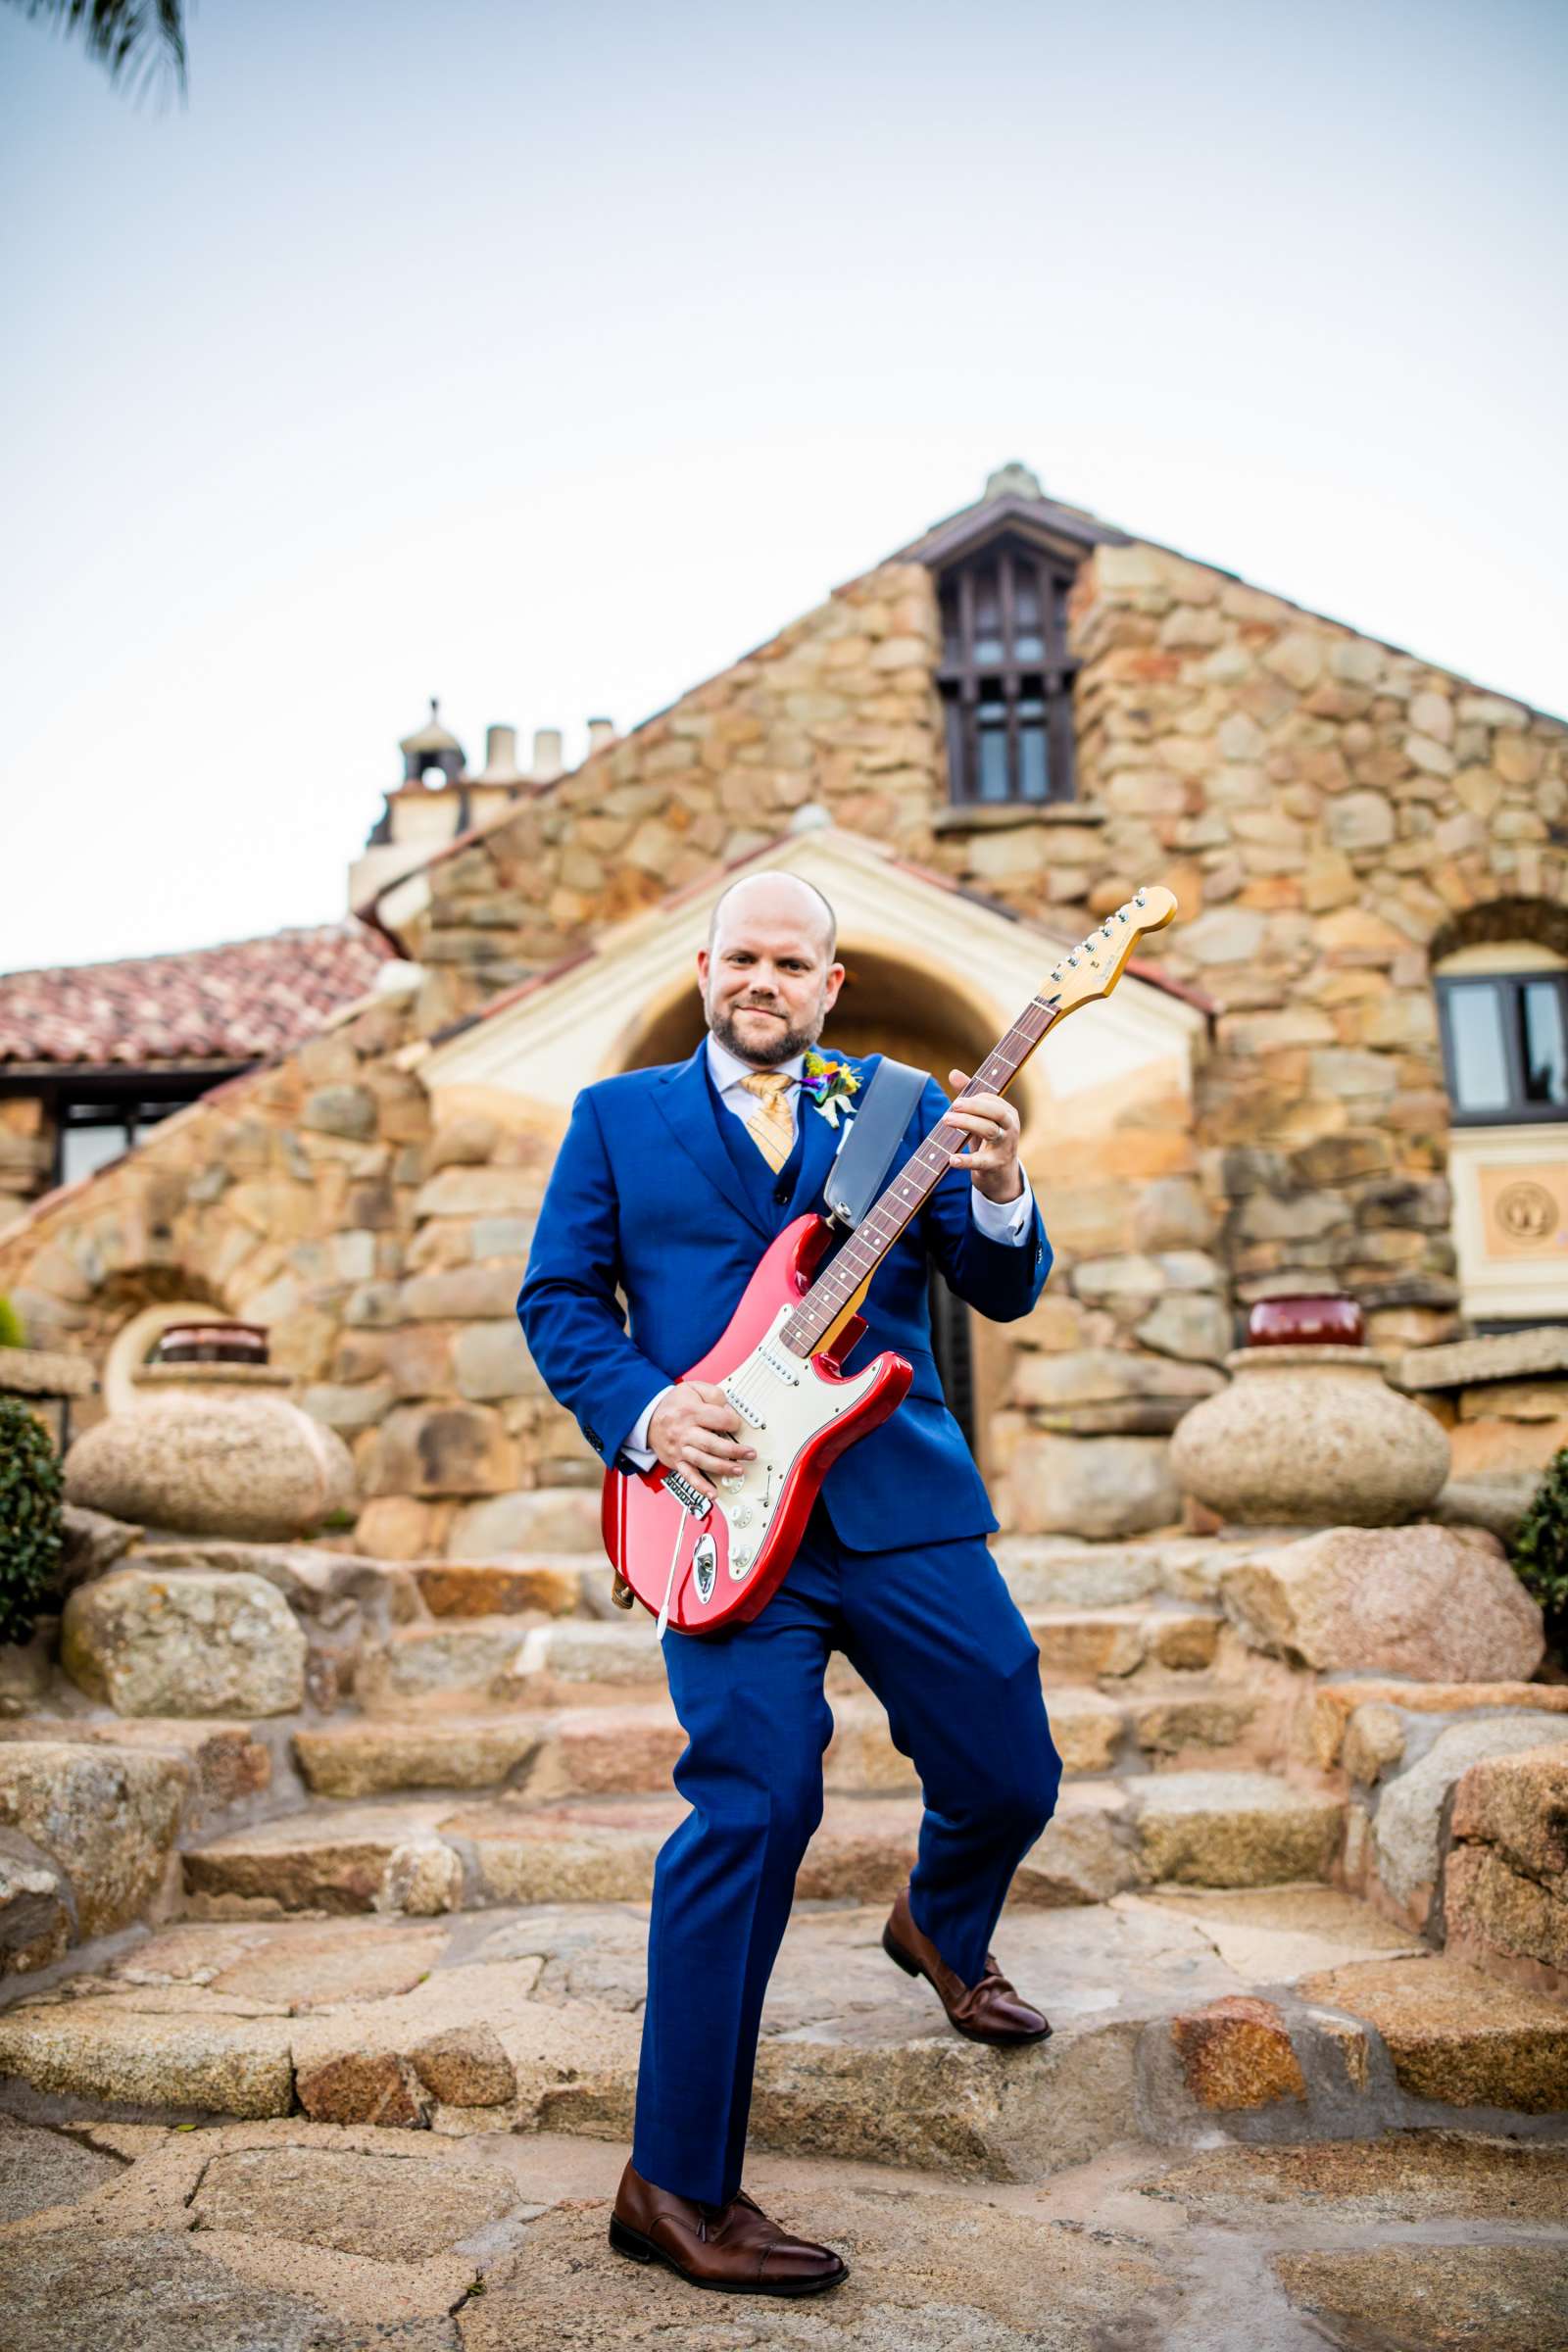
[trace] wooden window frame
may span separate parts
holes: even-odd
[[[1525,1097],[1521,1048],[1523,1021],[1520,999],[1525,986],[1550,983],[1557,989],[1565,1035],[1568,1035],[1568,972],[1538,968],[1509,971],[1462,971],[1435,977],[1446,1081],[1449,1098],[1450,1123],[1456,1126],[1504,1126],[1568,1123],[1568,1103],[1531,1102]],[[1487,1109],[1465,1109],[1459,1102],[1449,1005],[1450,993],[1457,988],[1485,986],[1497,992],[1501,1001],[1501,1024],[1509,1099],[1503,1106]]]
[[[942,624],[942,648],[936,674],[946,713],[950,802],[956,807],[1039,808],[1072,802],[1077,797],[1072,688],[1079,666],[1066,644],[1065,609],[1074,566],[1017,537],[1006,537],[955,561],[939,574],[937,586]],[[1000,699],[1005,709],[1007,793],[999,798],[981,796],[979,705]],[[1047,760],[1046,794],[1028,795],[1021,788],[1018,705],[1031,698],[1043,703]],[[1002,659],[982,662],[975,654],[975,581],[980,572],[996,569]],[[1019,656],[1017,618],[1019,574],[1026,569],[1034,574],[1041,645],[1039,656]]]

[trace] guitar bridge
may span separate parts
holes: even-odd
[[[702,1519],[711,1511],[711,1500],[679,1471],[669,1470],[664,1481],[665,1490],[694,1517]]]

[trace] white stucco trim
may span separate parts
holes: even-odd
[[[566,1111],[581,1086],[623,1069],[649,1023],[695,987],[695,954],[706,938],[710,906],[735,875],[727,871],[680,902],[634,916],[609,933],[593,953],[421,1056],[418,1074],[433,1095],[454,1088],[499,1089]],[[824,892],[838,912],[841,948],[913,967],[952,991],[989,1037],[1000,1037],[1043,985],[1063,949],[1040,931],[933,882],[860,836],[819,828],[780,844],[748,869],[797,873]],[[1036,1100],[1062,1103],[1174,1068],[1186,1085],[1194,1041],[1206,1025],[1201,1010],[1156,987],[1125,976],[1109,998],[1082,1006],[1054,1033],[1029,1066]]]
[[[1464,1314],[1473,1318],[1540,1318],[1568,1314],[1568,1123],[1453,1128],[1449,1137],[1449,1176],[1453,1200],[1452,1223]],[[1486,1214],[1483,1177],[1503,1172],[1543,1189],[1557,1200],[1560,1212],[1554,1228],[1538,1246],[1497,1251]]]

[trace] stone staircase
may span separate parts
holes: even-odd
[[[0,1917],[14,1971],[0,2021],[4,2102],[34,2121],[102,2116],[170,2122],[302,2115],[319,2124],[625,2135],[635,2082],[646,1906],[657,1850],[684,1810],[669,1782],[681,1745],[650,1619],[607,1610],[607,1574],[576,1496],[554,1511],[552,1539],[582,1530],[583,1547],[489,1562],[372,1563],[323,1547],[143,1544],[112,1573],[144,1579],[138,1617],[185,1642],[206,1580],[250,1580],[304,1635],[299,1706],[266,1717],[121,1717],[58,1677],[50,1706],[0,1724]],[[1568,1684],[1323,1675],[1264,1649],[1224,1594],[1243,1546],[1210,1539],[1096,1546],[1002,1539],[995,1551],[1034,1634],[1065,1779],[1057,1813],[1021,1868],[998,1939],[1004,1967],[1053,2016],[1054,2034],[1036,2049],[998,2054],[953,2036],[927,1989],[889,1967],[877,1938],[914,1849],[920,1794],[877,1701],[843,1660],[832,1663],[826,1815],[807,1856],[765,2020],[753,2133],[759,2147],[1019,2180],[1086,2160],[1115,2140],[1359,2138],[1433,2122],[1540,2137],[1568,2116],[1568,2004],[1552,1968],[1481,1973],[1474,1954],[1438,1951],[1431,1896],[1390,1894],[1378,1821],[1424,1773],[1433,1838],[1446,1838],[1441,1742],[1481,1725],[1499,1754],[1568,1737]]]

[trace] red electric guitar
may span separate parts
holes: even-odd
[[[944,1120],[902,1166],[824,1273],[811,1277],[834,1233],[828,1220],[812,1212],[791,1222],[763,1254],[720,1341],[683,1377],[719,1385],[750,1434],[756,1458],[720,1481],[714,1503],[678,1470],[606,1474],[601,1527],[608,1555],[637,1599],[683,1632],[702,1634],[760,1614],[792,1563],[827,1469],[857,1439],[888,1418],[906,1394],[912,1375],[907,1360],[889,1350],[851,1374],[843,1364],[866,1327],[858,1309],[884,1255],[951,1165],[947,1154],[964,1141],[967,1132]],[[1142,935],[1165,927],[1178,909],[1169,890],[1153,887],[1139,892],[1054,968],[1045,987],[990,1054],[958,1098],[1004,1091],[1047,1032],[1078,1006],[1110,994]]]

